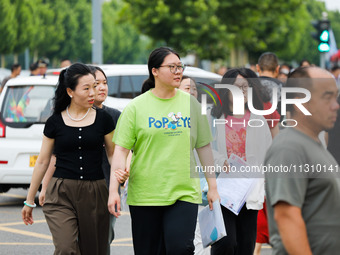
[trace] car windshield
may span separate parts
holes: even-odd
[[[131,75],[129,76],[109,76],[107,77],[108,81],[108,96],[110,96],[118,98],[125,98],[132,99],[141,94],[141,89],[143,82],[149,77],[146,75]],[[220,82],[217,80],[206,78],[199,78],[193,77],[197,83],[206,84],[212,86],[214,86],[214,84]],[[207,88],[205,89],[209,90],[211,89]]]
[[[149,77],[146,75],[131,75],[129,76],[108,76],[108,88],[109,90],[108,95],[113,97],[122,98],[127,98],[131,99],[139,95],[141,91],[141,89],[143,82]]]
[[[1,119],[9,125],[12,123],[35,123],[40,122],[44,123],[51,114],[52,106],[52,100],[51,100],[54,95],[55,87],[53,86],[46,86],[28,85],[26,86],[9,86],[6,93],[3,105],[1,111]]]

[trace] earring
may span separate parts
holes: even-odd
[[[72,95],[70,95],[70,98],[72,98]]]

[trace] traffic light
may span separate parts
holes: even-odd
[[[317,21],[313,21],[312,24],[317,31],[312,33],[312,37],[318,41],[319,42],[318,47],[319,52],[329,52],[330,50],[330,46],[329,42],[330,36],[329,31],[330,25],[330,21],[328,20],[319,20]]]

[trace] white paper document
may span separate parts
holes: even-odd
[[[233,174],[232,172],[229,173],[223,172],[218,176],[217,181],[218,192],[221,198],[221,205],[222,205],[231,211],[235,214],[238,215],[244,204],[249,194],[252,190],[259,179],[253,178],[249,178],[249,175],[245,172],[238,171],[237,176],[238,178],[231,178]],[[241,169],[241,166],[246,166],[248,165],[245,161],[234,154],[229,157],[228,163],[229,161],[230,169],[237,169],[237,170]]]
[[[216,200],[213,204],[213,210],[209,210],[209,205],[205,207],[200,211],[198,215],[203,247],[207,247],[215,242],[219,240],[223,237],[227,235],[224,222],[219,200]]]

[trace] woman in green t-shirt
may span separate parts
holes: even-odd
[[[129,151],[133,149],[127,202],[130,208],[134,249],[135,254],[194,254],[194,247],[193,242],[197,216],[198,206],[201,202],[201,195],[198,174],[194,172],[196,164],[194,160],[193,149],[196,148],[203,166],[213,166],[213,158],[210,146],[211,136],[208,122],[205,116],[200,115],[200,106],[196,99],[188,94],[177,89],[180,84],[184,68],[178,54],[170,48],[161,47],[156,49],[151,53],[148,61],[149,79],[144,82],[142,90],[143,94],[132,100],[122,113],[117,125],[115,135],[113,139],[116,145],[111,168],[111,180],[108,206],[111,213],[118,217],[120,209],[120,200],[118,192],[119,169],[126,169],[126,159]],[[211,209],[213,201],[219,199],[215,177],[212,173],[211,178],[207,178],[209,186],[208,198]]]

